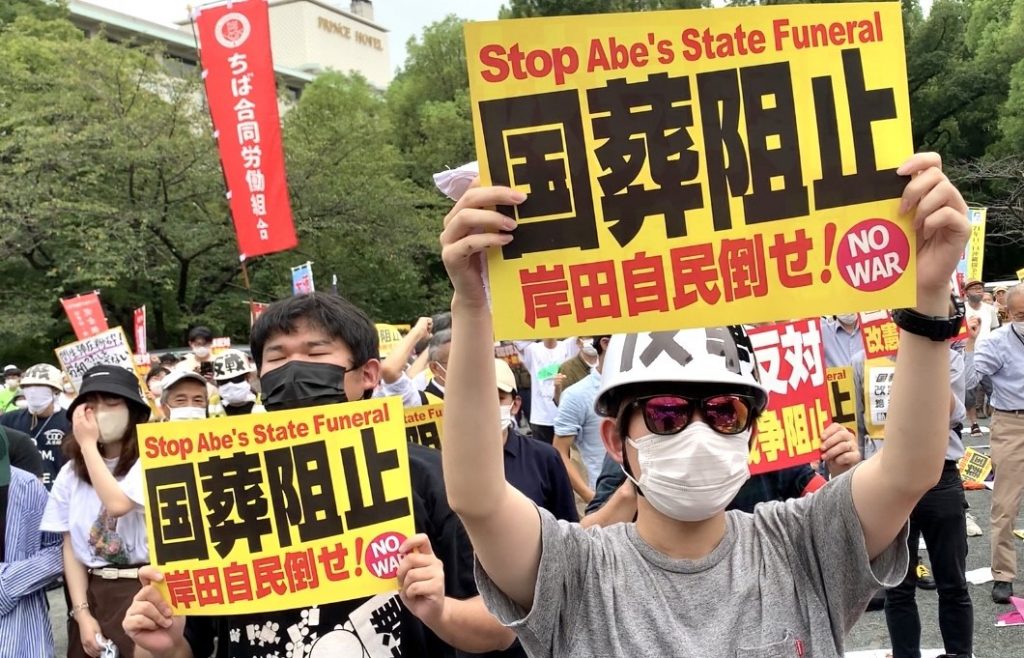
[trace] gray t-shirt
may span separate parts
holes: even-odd
[[[552,656],[613,658],[638,656],[779,658],[791,656],[842,657],[844,637],[864,611],[873,591],[898,584],[906,574],[908,563],[906,526],[882,555],[869,563],[861,526],[852,502],[851,472],[837,478],[816,493],[800,499],[760,504],[753,514],[728,511],[725,537],[707,557],[697,560],[672,559],[656,551],[640,538],[633,523],[584,530],[577,524],[557,521],[542,509],[542,552],[532,611],[523,610],[500,592],[477,561],[475,578],[486,605],[502,623],[514,629],[531,658]]]

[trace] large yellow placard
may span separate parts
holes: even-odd
[[[292,609],[369,596],[397,589],[398,547],[414,532],[408,453],[401,402],[395,397],[256,415],[144,425],[139,428],[146,492],[147,529],[152,562],[165,573],[164,595],[178,614],[221,615]]]
[[[522,205],[498,208],[519,221],[512,243],[489,254],[489,279],[497,339],[554,337],[705,326],[914,305],[914,236],[898,202],[906,181],[895,170],[913,151],[900,10],[898,3],[846,3],[580,16],[468,23],[465,32],[477,150],[484,184],[509,185],[528,194]]]

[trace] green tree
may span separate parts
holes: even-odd
[[[404,173],[421,187],[433,189],[431,174],[447,167],[456,167],[475,158],[474,144],[462,20],[452,14],[443,20],[428,26],[420,37],[410,39],[407,46],[407,60],[387,91],[387,101],[394,133],[394,139],[404,159]]]
[[[446,285],[432,285],[432,271],[439,267],[436,245],[436,224],[440,215],[430,202],[436,195],[401,177],[402,164],[399,149],[390,142],[394,130],[383,95],[357,75],[323,74],[306,88],[297,106],[285,115],[285,144],[291,191],[301,236],[301,252],[313,261],[318,280],[324,282],[330,273],[338,274],[340,292],[382,322],[404,322],[445,307],[450,294]],[[261,280],[288,281],[283,267],[267,271]],[[277,263],[296,260],[293,255],[275,258]]]
[[[20,16],[31,16],[43,20],[51,20],[67,16],[67,10],[65,2],[50,2],[46,0],[5,0],[0,6],[0,31],[13,22]]]
[[[21,17],[5,30],[0,41],[0,100],[0,255],[0,294],[8,306],[7,321],[0,328],[3,344],[30,343],[42,351],[72,337],[57,299],[69,294],[101,288],[110,324],[129,325],[132,308],[147,302],[150,310],[150,331],[155,343],[181,345],[185,327],[200,318],[216,326],[228,325],[227,318],[210,316],[211,304],[236,283],[238,264],[214,145],[196,81],[166,76],[158,52],[115,45],[100,38],[86,39],[70,22]]]

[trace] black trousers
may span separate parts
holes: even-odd
[[[920,658],[921,623],[915,600],[917,579],[916,570],[919,535],[925,539],[938,594],[939,628],[947,654],[970,657],[973,651],[973,605],[968,591],[965,573],[967,552],[965,499],[962,483],[954,461],[946,461],[939,483],[924,495],[910,515],[908,543],[911,559],[906,577],[900,585],[886,591],[885,615],[893,647],[893,658]]]

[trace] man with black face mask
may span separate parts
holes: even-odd
[[[312,608],[225,617],[173,617],[169,607],[150,583],[163,577],[149,566],[139,573],[144,585],[125,618],[124,627],[138,646],[157,658],[254,658],[268,655],[343,656],[455,657],[456,651],[483,652],[509,647],[515,636],[486,611],[472,581],[472,551],[461,525],[447,504],[438,452],[409,444],[409,458],[413,495],[413,513],[418,533],[399,550],[404,555],[399,572],[400,593],[324,605],[317,608],[318,626],[300,640],[293,640],[285,630],[313,618]],[[380,376],[377,329],[363,311],[339,297],[314,292],[272,304],[255,323],[250,342],[268,411],[325,405],[372,397]],[[397,618],[396,624],[376,629],[376,644],[370,647],[351,633],[330,632],[356,619]],[[260,645],[246,640],[245,629],[250,625],[278,627],[278,641]]]

